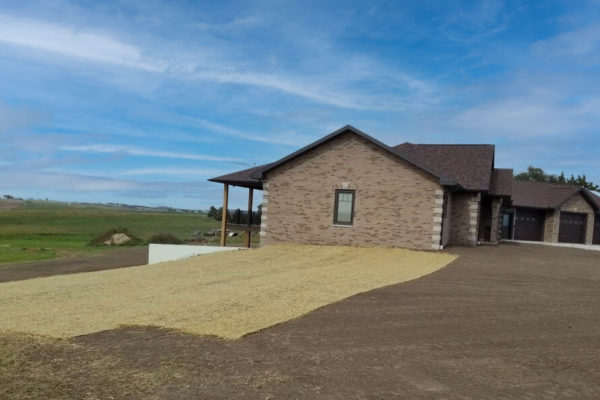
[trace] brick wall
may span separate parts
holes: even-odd
[[[261,238],[264,245],[282,242],[313,244],[378,246],[394,246],[421,249],[439,249],[443,195],[443,189],[434,177],[379,148],[370,142],[352,133],[346,133],[269,172],[265,178]],[[335,189],[355,189],[354,222],[352,226],[334,226],[333,221]]]
[[[479,219],[479,210],[480,194],[467,192],[454,192],[452,196],[451,227],[449,244],[453,245],[472,246],[477,246],[477,227]]]

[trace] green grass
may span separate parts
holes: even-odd
[[[182,239],[191,239],[194,232],[199,231],[205,232],[220,226],[219,221],[207,218],[204,214],[181,213],[164,211],[139,211],[126,208],[109,207],[100,205],[88,205],[38,201],[27,201],[20,208],[10,209],[0,208],[0,263],[7,262],[47,259],[80,253],[104,251],[110,247],[89,246],[90,241],[110,229],[117,227],[125,227],[133,234],[144,240],[157,233],[170,233]],[[218,238],[210,238],[212,243],[218,242]]]

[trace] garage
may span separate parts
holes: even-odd
[[[561,212],[560,218],[559,237],[559,242],[566,243],[577,243],[581,244],[585,243],[585,236],[587,216],[584,214],[575,213]]]
[[[514,229],[514,240],[537,241],[542,241],[543,237],[543,229],[545,212],[542,210],[519,208],[516,214],[516,219]]]
[[[595,220],[594,233],[593,240],[593,244],[599,244],[600,246],[600,215],[596,215]]]

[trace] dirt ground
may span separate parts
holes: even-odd
[[[461,257],[449,266],[420,279],[367,292],[317,310],[305,316],[232,341],[197,336],[155,328],[130,327],[107,331],[66,340],[53,340],[24,336],[0,335],[0,398],[153,399],[531,399],[600,399],[600,253],[572,249],[525,245],[503,245],[470,249],[453,248]]]
[[[138,246],[136,247],[123,247],[112,250],[106,250],[99,254],[84,256],[80,256],[50,260],[0,264],[0,283],[5,282],[22,280],[40,277],[95,271],[147,264],[148,260],[148,246]]]

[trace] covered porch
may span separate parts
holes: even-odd
[[[262,213],[259,205],[256,211],[253,210],[254,204],[254,194],[255,190],[263,190],[263,185],[260,180],[251,176],[256,172],[260,170],[261,166],[210,179],[209,181],[223,184],[223,198],[221,222],[220,237],[220,246],[227,246],[228,232],[235,231],[241,231],[245,232],[245,247],[250,248],[252,243],[252,235],[260,233],[261,225]],[[239,187],[247,189],[247,207],[245,210],[239,209],[229,209],[230,188]]]

